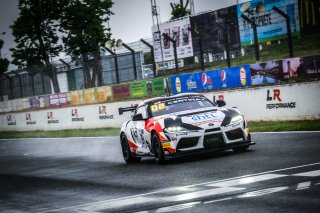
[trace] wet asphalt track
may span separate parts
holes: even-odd
[[[0,212],[178,212],[310,212],[319,212],[320,206],[320,132],[313,133],[262,133],[253,135],[253,139],[257,144],[244,153],[234,153],[232,150],[203,156],[193,156],[172,161],[165,165],[157,165],[153,159],[145,159],[141,163],[133,165],[126,165],[122,158],[118,137],[88,138],[41,139],[0,140]]]

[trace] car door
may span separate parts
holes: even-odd
[[[133,126],[130,131],[135,142],[140,148],[147,149],[148,147],[146,140],[145,122],[148,118],[147,107],[146,105],[142,105],[137,108],[134,114],[134,115],[141,114],[144,120],[140,120],[132,121],[133,122]]]

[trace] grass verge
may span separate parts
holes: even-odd
[[[118,128],[99,128],[97,129],[70,129],[66,130],[48,131],[8,131],[0,132],[0,138],[51,138],[70,137],[88,137],[109,136],[115,136],[119,135],[120,129]]]
[[[291,121],[267,121],[249,122],[249,128],[250,132],[271,132],[292,131],[320,131],[320,120],[293,120]]]
[[[98,129],[82,129],[70,130],[48,131],[23,131],[19,132],[15,131],[8,131],[0,132],[0,138],[49,138],[72,137],[87,137],[110,136],[119,136],[120,128],[100,128]],[[249,126],[250,132],[270,132],[293,131],[320,131],[320,120],[295,120],[293,121],[267,121],[249,122]]]

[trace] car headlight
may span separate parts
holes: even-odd
[[[237,123],[243,120],[243,116],[241,115],[237,115],[233,117],[232,116],[230,123],[231,125],[233,123]]]
[[[165,132],[173,133],[178,132],[182,132],[189,131],[185,128],[180,126],[171,126],[164,129]]]

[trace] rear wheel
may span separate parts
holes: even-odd
[[[128,164],[136,162],[140,162],[141,160],[141,158],[140,157],[136,157],[132,156],[132,153],[131,153],[127,138],[125,134],[122,134],[121,137],[121,144],[123,157],[126,163]]]
[[[233,151],[238,152],[242,152],[246,151],[249,147],[249,145],[248,145],[246,146],[245,146],[233,148]]]
[[[153,151],[155,159],[158,162],[156,163],[163,164],[165,162],[165,158],[163,149],[161,143],[161,142],[158,137],[156,133],[154,133],[152,137]]]

